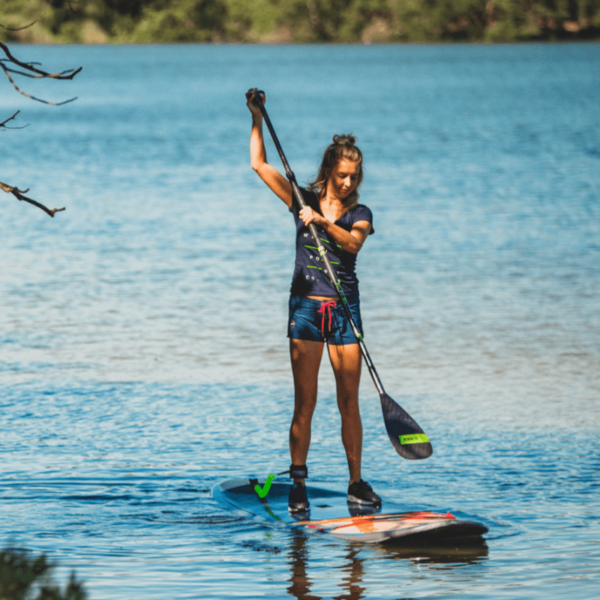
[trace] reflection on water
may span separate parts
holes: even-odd
[[[421,544],[410,544],[394,542],[379,545],[376,550],[390,560],[410,560],[415,563],[423,563],[453,566],[461,566],[467,564],[478,564],[488,557],[489,550],[484,538],[477,537],[472,539],[460,540],[450,540]]]
[[[368,596],[368,588],[364,582],[370,561],[377,557],[382,560],[401,561],[407,560],[416,565],[430,564],[443,566],[448,569],[459,568],[465,565],[480,563],[488,557],[488,548],[483,538],[475,538],[471,540],[446,540],[446,542],[415,544],[397,541],[366,547],[362,544],[343,543],[345,549],[339,554],[336,569],[337,591],[334,600],[360,600]],[[298,532],[290,537],[287,560],[290,570],[288,593],[299,600],[321,600],[322,596],[313,593],[313,580],[310,575],[310,548],[312,536]]]
[[[366,587],[363,583],[363,579],[365,575],[365,559],[360,557],[360,548],[350,548],[345,557],[345,564],[338,567],[341,577],[340,587],[343,593],[335,596],[335,600],[359,600],[365,597]]]
[[[289,595],[301,600],[321,600],[322,596],[311,594],[311,587],[312,582],[309,575],[309,556],[310,536],[299,533],[291,537],[289,552],[290,580],[291,585],[287,589]],[[336,568],[337,572],[337,578],[341,580],[338,587],[340,593],[332,597],[338,600],[359,600],[365,597],[366,589],[363,584],[363,578],[365,574],[365,559],[360,557],[362,546],[347,544],[348,550],[341,555],[342,559]]]
[[[320,596],[311,595],[311,586],[312,582],[308,575],[308,551],[307,536],[300,532],[291,536],[287,562],[290,569],[290,576],[289,580],[290,584],[287,590],[290,595],[302,600],[321,600]]]
[[[31,190],[32,197],[68,209],[53,219],[18,202],[4,201],[0,270],[0,532],[20,546],[50,553],[66,570],[75,567],[95,599],[142,600],[245,597],[366,598],[382,599],[448,597],[588,600],[596,596],[599,549],[600,393],[600,130],[599,44],[533,45],[488,46],[236,46],[18,47],[22,60],[44,60],[44,67],[84,66],[68,91],[80,99],[58,110],[26,103],[10,90],[0,98],[5,116],[19,109],[31,127],[3,134],[2,180]],[[288,466],[288,427],[294,403],[285,330],[287,297],[293,265],[293,221],[250,170],[248,156],[249,119],[243,92],[255,84],[267,90],[270,114],[299,181],[310,178],[332,133],[354,131],[365,155],[366,173],[361,199],[373,210],[376,231],[358,257],[363,318],[370,351],[387,390],[424,427],[436,451],[428,461],[402,462],[389,445],[376,392],[366,376],[361,389],[365,476],[384,498],[408,510],[447,511],[488,525],[487,548],[358,547],[324,536],[298,536],[228,512],[211,500],[208,490],[224,479],[280,472]],[[346,490],[347,472],[330,369],[323,368],[309,463],[315,484]]]

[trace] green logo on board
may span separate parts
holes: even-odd
[[[399,438],[401,445],[406,445],[420,443],[428,443],[429,440],[426,434],[422,433],[420,434],[413,434],[403,435],[399,436]]]
[[[277,476],[270,474],[267,478],[266,482],[262,488],[257,484],[253,487],[258,496],[262,499],[266,497],[270,489],[273,479]]]

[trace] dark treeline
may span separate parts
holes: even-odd
[[[3,41],[113,43],[152,42],[382,42],[501,41],[600,39],[600,2],[596,0],[73,0],[2,0],[0,7],[0,37]],[[36,21],[30,28],[15,30]]]

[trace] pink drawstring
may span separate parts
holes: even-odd
[[[321,303],[321,307],[318,311],[319,314],[322,314],[322,334],[324,338],[325,336],[324,326],[325,320],[325,314],[328,310],[329,318],[329,324],[328,329],[331,330],[332,317],[331,312],[331,308],[335,308],[338,304],[334,301],[327,301]]]

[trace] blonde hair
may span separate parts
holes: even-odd
[[[317,194],[319,198],[325,194],[327,187],[328,178],[333,168],[341,159],[345,159],[358,162],[360,168],[356,186],[352,193],[343,200],[349,211],[357,205],[359,197],[358,189],[363,178],[362,154],[359,148],[355,144],[357,139],[351,134],[346,135],[333,135],[333,143],[328,146],[324,153],[320,167],[315,180],[308,185],[309,189]]]

